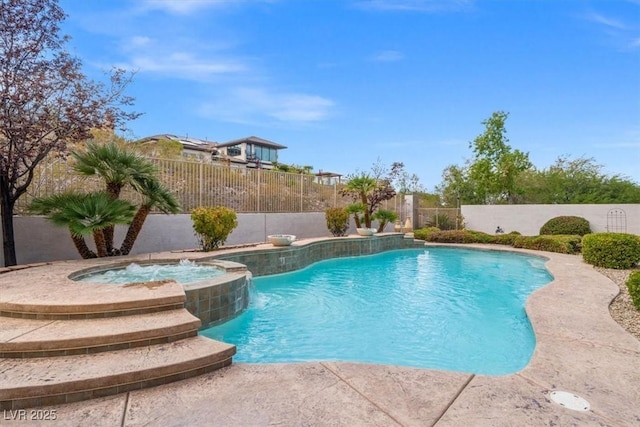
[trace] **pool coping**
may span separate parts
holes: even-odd
[[[60,425],[75,425],[79,422],[97,425],[198,425],[207,424],[246,425],[265,425],[276,422],[286,425],[490,425],[630,425],[640,423],[640,369],[637,362],[640,356],[640,342],[625,331],[610,317],[608,305],[619,292],[617,285],[575,256],[488,245],[427,244],[426,247],[443,246],[523,253],[547,258],[546,265],[553,276],[552,282],[532,293],[525,306],[536,334],[537,344],[530,363],[518,373],[501,376],[491,376],[413,368],[340,362],[311,362],[298,364],[256,365],[237,363],[210,374],[175,383],[100,399],[48,408],[55,411]],[[592,405],[588,411],[573,411],[550,401],[550,391],[568,391],[584,398]]]

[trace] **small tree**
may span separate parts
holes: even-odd
[[[344,189],[341,190],[341,195],[352,198],[355,203],[348,208],[354,213],[355,212],[354,218],[356,222],[356,225],[359,229],[363,221],[365,227],[370,228],[373,214],[380,206],[383,201],[388,200],[394,197],[396,193],[388,178],[376,178],[364,172],[359,174],[351,176],[347,182]],[[359,212],[362,212],[362,217],[360,218]]]
[[[224,244],[228,236],[238,225],[236,213],[232,210],[225,207],[217,207],[207,208],[201,207],[193,210],[191,214],[191,218],[193,222],[193,226],[196,236],[203,251],[210,251],[215,249]]]
[[[13,217],[15,203],[27,190],[33,179],[35,167],[51,153],[65,154],[67,144],[87,139],[92,128],[107,126],[116,126],[139,115],[123,111],[122,106],[132,105],[132,98],[124,96],[124,90],[131,81],[131,76],[121,70],[113,70],[109,87],[88,80],[82,72],[80,60],[71,56],[64,48],[69,37],[60,35],[60,25],[66,17],[57,0],[0,0],[0,211],[2,222],[4,261],[6,265],[16,265]]]
[[[512,150],[506,135],[505,123],[508,116],[506,112],[498,111],[493,113],[491,117],[482,123],[485,127],[485,132],[477,137],[470,145],[473,150],[475,156],[469,168],[469,178],[477,184],[476,190],[479,196],[486,203],[516,203],[516,198],[521,192],[517,179],[521,173],[531,168],[532,164],[529,160],[528,153],[524,153],[519,150]]]

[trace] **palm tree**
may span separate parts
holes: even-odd
[[[156,168],[150,161],[138,153],[121,146],[113,140],[104,144],[89,142],[84,152],[75,151],[71,153],[75,160],[74,170],[83,176],[100,176],[105,182],[106,186],[105,190],[111,199],[115,200],[119,198],[122,189],[129,184],[132,188],[140,193],[145,181],[155,178]],[[108,253],[113,252],[113,243],[114,229],[112,225],[103,229]]]
[[[352,177],[346,184],[344,189],[342,191],[343,195],[348,195],[365,207],[363,211],[364,216],[363,217],[364,223],[367,228],[371,228],[371,216],[373,212],[368,199],[369,195],[374,192],[378,185],[377,180],[365,173],[360,174],[362,175]]]
[[[123,256],[129,254],[148,215],[154,207],[165,213],[178,213],[180,210],[180,206],[174,195],[155,178],[150,179],[146,179],[141,182],[140,192],[144,197],[144,201],[139,207],[128,229],[127,233],[120,249],[120,252]]]
[[[372,219],[378,220],[379,224],[377,231],[379,233],[383,232],[384,228],[386,224],[394,222],[397,218],[397,214],[390,210],[379,209],[372,215]]]
[[[363,218],[360,216],[366,211],[366,207],[364,204],[357,202],[359,203],[353,203],[347,206],[346,210],[348,213],[353,215],[356,228],[362,228],[362,222]]]
[[[136,208],[132,203],[122,200],[114,200],[105,192],[97,192],[84,194],[69,192],[41,198],[35,198],[28,209],[37,214],[46,215],[48,219],[56,225],[68,227],[74,244],[83,259],[109,256],[107,248],[104,230],[108,227],[112,227],[116,224],[127,224],[132,221]],[[96,253],[89,249],[83,237],[87,235],[93,235],[96,248]]]

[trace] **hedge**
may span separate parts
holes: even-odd
[[[547,221],[541,228],[539,232],[540,235],[577,235],[582,236],[591,233],[590,224],[585,218],[574,216],[558,216]]]
[[[428,234],[426,240],[430,242],[447,243],[493,243],[493,236],[482,232],[470,230],[447,230],[445,231],[434,231]]]
[[[583,236],[582,247],[583,258],[585,262],[595,266],[607,268],[620,269],[628,269],[637,265],[640,261],[640,237],[632,234],[622,233],[596,233]]]
[[[521,248],[568,254],[575,254],[580,253],[581,247],[581,236],[575,235],[558,235],[548,236],[517,236],[514,242],[513,246],[517,248]]]

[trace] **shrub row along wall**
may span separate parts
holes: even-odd
[[[524,235],[538,235],[541,227],[551,218],[561,216],[578,216],[589,220],[592,232],[623,232],[640,235],[640,204],[586,204],[583,205],[462,205],[462,213],[466,228],[493,234],[499,225],[506,233],[517,231]]]

